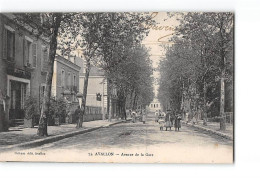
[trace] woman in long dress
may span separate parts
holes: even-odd
[[[181,116],[179,115],[178,114],[175,120],[174,127],[175,127],[175,131],[176,131],[178,130],[178,132],[181,127],[181,121],[180,123],[181,119]]]
[[[173,126],[172,122],[173,114],[172,115],[171,110],[167,110],[167,113],[165,118],[165,122],[166,132],[169,127],[170,129],[170,131],[172,126]]]
[[[137,115],[135,111],[133,111],[132,114],[132,122],[135,123],[136,121],[136,119]]]
[[[143,110],[142,115],[142,121],[144,125],[146,121],[146,110]]]

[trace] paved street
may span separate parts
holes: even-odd
[[[61,155],[62,158],[73,161],[76,157],[80,161],[89,161],[98,162],[100,158],[96,157],[91,158],[91,153],[95,156],[104,155],[108,155],[107,152],[114,153],[112,157],[103,156],[99,161],[107,162],[113,162],[113,157],[118,156],[117,160],[124,162],[128,161],[131,162],[143,162],[148,160],[160,162],[162,160],[167,161],[168,159],[177,162],[212,162],[216,163],[231,162],[233,156],[232,141],[215,136],[183,126],[182,127],[180,132],[170,131],[159,131],[159,123],[155,123],[153,119],[150,119],[145,125],[140,122],[134,123],[125,123],[116,125],[109,128],[105,128],[69,138],[28,150],[31,151],[41,151],[45,153],[47,157],[53,155],[57,156]],[[149,154],[153,155],[152,157],[138,158],[132,161],[133,158],[121,157],[122,153],[126,153],[126,155],[133,153],[143,153],[149,155]],[[69,156],[64,155],[66,151],[70,151]],[[100,151],[100,155],[96,153]]]

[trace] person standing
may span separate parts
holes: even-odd
[[[136,121],[136,119],[137,115],[135,111],[133,111],[132,114],[132,122],[135,123]]]
[[[146,110],[144,109],[142,113],[142,121],[144,125],[146,121]]]
[[[165,118],[165,122],[166,132],[169,127],[170,129],[171,130],[172,125],[173,127],[172,120],[173,116],[170,109],[168,110],[167,111]]]
[[[178,129],[178,132],[181,127],[181,115],[178,114],[175,120],[174,127],[175,127],[175,131],[177,131]]]
[[[80,120],[81,116],[81,110],[79,105],[78,107],[75,111],[74,115],[77,122],[77,124],[76,128],[80,128],[81,126],[81,118]]]

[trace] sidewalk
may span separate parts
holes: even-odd
[[[76,124],[65,124],[58,126],[48,126],[48,137],[43,137],[37,136],[37,127],[31,128],[15,127],[11,127],[10,126],[9,131],[0,133],[0,151],[17,147],[27,147],[35,145],[41,145],[45,143],[53,142],[59,140],[79,134],[92,131],[103,127],[107,127],[120,123],[125,122],[124,120],[120,120],[112,119],[111,123],[106,120],[99,120],[95,121],[83,122],[83,127],[79,129],[76,128]]]
[[[233,124],[226,123],[226,130],[224,131],[220,131],[220,124],[217,122],[207,122],[207,126],[204,126],[202,120],[201,120],[197,122],[199,123],[197,124],[192,124],[190,121],[187,125],[186,121],[183,121],[182,123],[187,126],[196,128],[200,130],[206,131],[213,134],[218,135],[227,139],[232,140],[233,140]]]

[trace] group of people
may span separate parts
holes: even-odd
[[[133,124],[134,123],[139,119],[140,122],[143,122],[144,125],[146,121],[146,116],[147,118],[146,114],[146,110],[144,109],[145,110],[135,111],[133,110],[132,112],[130,109],[130,113],[132,120]]]
[[[167,132],[168,128],[171,130],[171,129],[174,125],[175,131],[179,131],[181,127],[181,119],[182,121],[181,115],[177,114],[174,114],[171,110],[167,110],[166,116],[164,117],[160,117],[162,116],[158,115],[158,121],[160,125],[160,130],[163,130],[164,126],[165,127]]]

